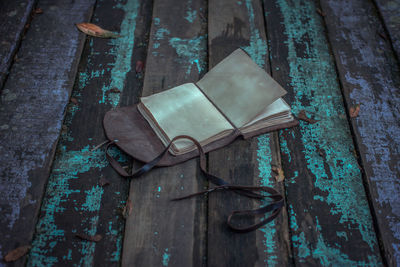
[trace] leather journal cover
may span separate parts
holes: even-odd
[[[222,147],[230,143],[240,136],[247,138],[264,133],[294,126],[298,124],[292,115],[289,106],[281,97],[286,94],[285,90],[254,62],[250,58],[243,50],[237,49],[213,68],[199,82],[184,84],[151,96],[141,98],[140,103],[134,106],[118,108],[107,112],[104,119],[104,127],[107,137],[111,140],[116,140],[115,144],[121,149],[136,159],[147,163],[162,153],[175,136],[188,135],[199,141],[205,152],[211,151]],[[161,166],[168,166],[177,164],[199,155],[195,145],[189,140],[177,140],[170,146],[169,151],[156,165]]]

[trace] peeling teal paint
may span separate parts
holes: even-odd
[[[176,51],[178,57],[176,60],[184,66],[185,66],[187,76],[191,73],[193,64],[197,68],[198,74],[204,71],[206,67],[206,62],[203,60],[206,56],[206,52],[204,48],[207,46],[207,36],[200,36],[190,39],[183,39],[176,37],[170,38],[169,43]]]
[[[270,147],[270,139],[268,134],[258,136],[257,141],[257,159],[258,165],[259,175],[261,186],[267,186],[274,187],[274,179],[271,175],[271,167],[272,153]],[[275,220],[260,229],[264,234],[264,238],[263,242],[265,246],[264,253],[265,251],[265,262],[267,266],[277,266],[278,262],[277,261],[278,257],[276,253],[277,249],[276,241],[273,239],[276,235],[276,228]],[[268,203],[268,201],[264,201],[264,205]]]
[[[259,31],[255,24],[255,18],[253,6],[250,0],[245,1],[248,15],[250,30],[250,35],[249,46],[242,47],[259,66],[263,68],[265,65],[268,48],[265,40],[261,38]],[[261,186],[267,186],[274,187],[274,180],[271,174],[271,167],[272,153],[270,147],[270,143],[269,134],[258,136],[257,141],[257,158],[260,182]],[[265,264],[268,266],[278,266],[278,256],[276,253],[277,247],[276,240],[273,239],[276,235],[276,226],[274,220],[272,222],[263,227],[260,231],[264,232],[264,238],[263,243],[265,246],[264,253],[265,251]],[[268,201],[264,201],[263,205],[267,205]],[[241,5],[241,1],[236,2]]]
[[[163,266],[168,266],[170,258],[170,254],[168,252],[168,248],[166,248],[164,253],[162,257],[162,262]]]
[[[110,39],[110,43],[114,49],[109,53],[116,57],[113,65],[111,71],[110,83],[108,85],[104,84],[102,88],[102,99],[98,102],[111,104],[114,108],[118,106],[121,94],[124,89],[125,80],[127,75],[131,69],[131,63],[134,44],[134,36],[136,25],[136,20],[140,3],[136,0],[128,1],[125,4],[118,4],[115,8],[121,9],[125,15],[120,27],[120,38]],[[113,92],[109,91],[114,88],[118,89],[121,93]]]
[[[83,184],[79,183],[78,188],[74,188],[74,181],[82,174],[95,169],[100,170],[109,165],[102,149],[91,151],[94,146],[86,146],[79,150],[73,151],[67,151],[65,143],[74,141],[68,130],[76,113],[80,111],[81,95],[84,89],[95,79],[101,78],[105,81],[111,80],[109,85],[104,84],[102,90],[103,94],[100,103],[110,104],[114,107],[118,105],[120,94],[107,94],[107,89],[116,88],[122,92],[124,82],[127,74],[130,70],[136,20],[139,4],[138,0],[128,0],[125,5],[119,4],[115,6],[126,13],[121,25],[121,33],[123,37],[110,41],[111,47],[109,54],[115,55],[114,64],[109,68],[105,68],[98,64],[100,69],[87,71],[78,73],[78,80],[72,95],[77,100],[78,104],[71,103],[68,107],[66,118],[64,122],[67,130],[62,132],[51,174],[46,190],[46,194],[41,207],[41,216],[38,222],[35,235],[29,257],[28,266],[58,265],[58,260],[72,260],[72,249],[67,250],[64,255],[50,256],[52,250],[57,244],[75,236],[77,229],[69,229],[69,233],[58,227],[59,223],[55,221],[56,216],[60,217],[68,208],[68,212],[77,212],[79,217],[83,211],[87,216],[82,221],[82,226],[87,226],[83,230],[83,234],[96,235],[103,188],[97,185],[80,190]],[[75,240],[74,244],[81,256],[78,264],[86,266],[93,265],[93,259],[95,247],[95,242]],[[106,259],[110,261],[119,262],[122,248],[122,234],[123,223],[117,229],[113,229],[111,224],[107,234],[112,236],[116,243],[115,251],[110,251],[111,259]],[[93,51],[94,38],[89,41],[90,52],[87,59],[87,69],[93,69],[92,56],[99,56],[98,52]],[[122,161],[127,160],[117,150],[110,152]],[[101,77],[105,75],[110,75],[110,80]],[[82,195],[86,196],[83,202]]]
[[[54,214],[64,212],[67,209],[63,205],[68,198],[73,198],[73,195],[82,193],[77,189],[71,189],[69,180],[78,179],[78,174],[87,172],[92,168],[103,168],[108,164],[103,151],[99,150],[91,152],[88,146],[79,151],[67,151],[64,145],[60,152],[53,165],[53,170],[48,183],[45,197],[41,209],[42,215],[37,225],[36,230],[37,233],[33,242],[30,254],[30,266],[36,266],[49,265],[57,263],[57,258],[46,255],[49,249],[45,249],[48,243],[66,240],[64,229],[58,229],[56,224]],[[89,198],[89,203],[93,203],[92,199]]]
[[[106,234],[111,237],[117,239],[116,243],[116,247],[114,251],[111,254],[110,262],[114,262],[118,263],[120,261],[122,252],[122,243],[123,235],[121,234],[123,231],[123,227],[122,223],[117,229],[113,229],[113,227],[112,222],[109,222],[109,226],[108,230]]]
[[[248,13],[249,19],[250,33],[250,37],[249,46],[243,47],[242,47],[246,52],[250,54],[253,60],[262,68],[265,64],[265,59],[268,51],[268,47],[266,41],[260,37],[260,33],[258,29],[255,24],[255,19],[254,10],[252,5],[251,0],[246,0],[245,2]]]
[[[197,11],[196,10],[192,10],[192,0],[189,0],[187,4],[188,7],[186,12],[186,16],[184,17],[188,22],[193,23],[196,18]]]
[[[340,89],[336,79],[335,68],[327,46],[323,28],[315,11],[314,2],[291,2],[290,7],[285,0],[278,0],[277,4],[281,11],[287,39],[286,43],[288,50],[289,73],[291,80],[290,84],[293,88],[295,96],[291,106],[294,113],[304,110],[308,113],[317,115],[320,121],[314,124],[300,123],[301,136],[296,138],[296,142],[301,141],[304,146],[303,153],[307,162],[307,171],[312,173],[315,178],[314,186],[325,194],[323,201],[331,207],[330,214],[339,216],[339,223],[353,231],[358,231],[363,239],[373,251],[377,243],[367,202],[361,176],[356,159],[350,151],[354,149],[347,120],[340,115],[344,109]],[[311,244],[301,238],[301,233],[296,232],[299,228],[292,217],[297,215],[290,215],[291,227],[295,232],[292,238],[297,238],[298,242],[294,243],[298,257],[308,257],[305,247],[309,249],[312,257],[319,260],[322,265],[335,264],[340,266],[351,265],[363,265],[368,263],[362,262],[353,262],[333,244],[328,244],[324,239],[321,232],[318,233],[318,244]],[[282,152],[290,157],[292,154],[287,147],[287,141],[281,131],[280,139]],[[301,55],[296,51],[297,43],[305,47]],[[318,156],[318,147],[326,152],[324,157]],[[377,256],[373,255],[369,264],[377,262]],[[302,103],[302,99],[307,99],[309,106]],[[287,187],[298,186],[286,182]]]
[[[100,209],[101,197],[104,191],[103,188],[97,185],[90,190],[87,190],[85,191],[86,195],[86,202],[82,204],[82,208],[80,208],[84,211],[96,211]]]
[[[290,130],[283,130],[279,132],[279,136],[280,146],[281,153],[285,154],[288,158],[288,163],[291,163],[292,159],[291,156],[291,152],[289,148],[286,140],[283,135],[284,132]]]

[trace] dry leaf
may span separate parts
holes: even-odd
[[[23,246],[21,246],[11,251],[4,257],[4,261],[8,262],[12,262],[17,260],[26,254],[30,250],[31,246],[27,245]]]
[[[378,35],[383,39],[386,41],[387,39],[386,35],[380,32],[378,32]]]
[[[94,24],[90,23],[78,23],[80,24],[76,24],[77,28],[84,33],[91,36],[105,38],[117,38],[121,36],[119,34],[106,30],[105,30],[98,26]]]
[[[271,170],[276,174],[275,178],[277,182],[280,182],[284,180],[285,178],[284,173],[281,167],[273,166],[272,165]]]
[[[122,214],[124,218],[126,218],[131,215],[132,210],[133,206],[132,208],[132,203],[130,199],[128,198],[127,202],[122,211]]]
[[[109,92],[114,93],[121,93],[121,91],[120,90],[116,88],[113,88],[109,90]]]
[[[327,16],[326,15],[321,9],[317,8],[317,10],[316,10],[318,14],[322,16],[323,17]]]
[[[44,11],[40,8],[36,8],[34,11],[35,14],[42,14],[43,12]]]
[[[137,61],[136,64],[136,69],[135,67],[136,73],[140,73],[142,72],[144,67],[144,63],[141,61]]]
[[[349,114],[351,118],[354,118],[358,116],[360,109],[360,104],[357,104],[355,105],[351,107],[350,106]]]
[[[110,183],[108,180],[103,177],[101,177],[99,183],[101,187],[103,187],[109,185]]]
[[[313,124],[317,122],[318,122],[318,120],[312,119],[307,117],[306,112],[305,114],[305,110],[300,110],[300,111],[297,116],[298,119],[305,121],[311,124]]]
[[[98,242],[102,239],[102,235],[98,234],[97,234],[93,236],[91,236],[83,234],[76,234],[76,237],[80,238],[80,239],[89,241]]]

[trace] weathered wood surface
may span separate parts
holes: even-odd
[[[171,202],[171,198],[201,190],[206,184],[200,175],[196,159],[172,167],[155,169],[139,178],[131,181],[129,200],[132,204],[132,211],[126,222],[122,261],[122,266],[184,266],[201,265],[204,260],[206,245],[205,241],[206,221],[205,198],[195,198],[178,202]],[[155,0],[153,6],[153,16],[143,92],[145,96],[188,82],[195,82],[206,70],[207,43],[205,17],[204,13],[207,9],[206,1],[201,0],[173,1]]]
[[[386,259],[389,266],[400,266],[400,132],[400,91],[400,72],[389,41],[379,37],[376,34],[384,31],[374,6],[368,1],[355,0],[350,2],[339,0],[332,1],[324,0],[320,2],[323,10],[327,15],[325,18],[331,43],[348,109],[353,105],[360,104],[360,111],[358,117],[351,119],[362,164],[368,184]]]
[[[7,76],[15,54],[18,49],[23,32],[28,21],[29,21],[31,12],[36,0],[6,0],[4,1],[0,1],[0,91],[3,86],[3,82]]]
[[[83,266],[120,266],[123,231],[125,222],[122,213],[129,190],[129,181],[120,177],[108,164],[103,149],[91,150],[97,145],[103,142],[105,138],[102,128],[102,120],[107,111],[120,105],[132,104],[141,92],[142,80],[136,75],[135,66],[137,61],[144,61],[146,52],[143,46],[151,17],[151,1],[130,0],[125,2],[100,0],[97,4],[91,22],[119,33],[123,37],[116,39],[105,39],[89,37],[88,36],[65,121],[43,203],[28,266],[42,266],[46,265],[65,266],[76,264]],[[75,234],[82,234],[90,236],[98,234],[102,235],[102,240],[96,243],[79,239]],[[107,180],[110,184],[102,187],[102,179]]]
[[[1,258],[9,251],[21,245],[25,245],[30,243],[35,228],[35,224],[40,206],[45,184],[48,178],[54,152],[61,128],[65,110],[72,87],[84,41],[84,37],[78,33],[72,22],[86,20],[91,16],[93,0],[73,2],[63,0],[53,1],[42,0],[39,4],[45,12],[41,15],[34,18],[17,54],[19,60],[14,62],[7,80],[2,91],[0,107],[0,150],[2,154],[0,161],[0,207],[2,215],[0,221],[1,225],[0,234]],[[22,265],[25,258],[21,258],[15,265]]]
[[[259,230],[244,234],[233,233],[226,225],[226,219],[233,210],[242,209],[254,209],[259,207],[261,203],[229,192],[211,194],[209,198],[208,213],[208,266],[285,266],[289,264],[291,255],[290,248],[287,216],[285,208],[277,220]],[[236,2],[214,0],[209,2],[208,28],[209,32],[209,65],[210,69],[236,49],[240,47],[247,51],[256,63],[261,67],[269,71],[268,49],[264,25],[264,17],[260,1],[253,1],[249,0]],[[271,172],[271,165],[280,166],[279,145],[276,133],[263,135],[249,140],[237,140],[229,146],[210,153],[208,167],[210,172],[234,184],[249,185],[262,185],[273,186],[284,194],[283,184],[276,183]],[[243,223],[251,224],[256,221],[248,220]]]
[[[289,91],[287,98],[292,110],[297,115],[302,109],[319,121],[313,125],[302,121],[298,128],[280,131],[281,154],[286,178],[285,180],[292,246],[296,265],[305,266],[350,266],[381,265],[382,261],[375,233],[361,174],[356,157],[353,153],[354,147],[334,64],[325,35],[322,18],[317,11],[314,1],[305,1],[277,0],[276,2],[264,1],[271,53],[271,67],[274,78]]]
[[[382,38],[390,44],[390,41],[397,55],[397,60],[400,60],[400,16],[399,12],[400,8],[400,0],[374,0],[375,3],[379,10],[381,17],[384,22],[386,30],[381,28],[378,33],[380,36]]]

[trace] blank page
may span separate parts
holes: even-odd
[[[248,123],[264,110],[269,105],[282,96],[287,92],[270,76],[262,69],[241,49],[237,49],[208,72],[197,84],[210,99],[231,121],[238,129]]]
[[[234,130],[231,125],[193,83],[188,83],[147,97],[142,97],[141,101],[144,105],[151,113],[154,118],[170,140],[179,135],[188,135],[196,139],[200,142],[226,130]],[[193,145],[191,141],[183,140],[178,140],[174,143],[177,149],[182,149]]]

